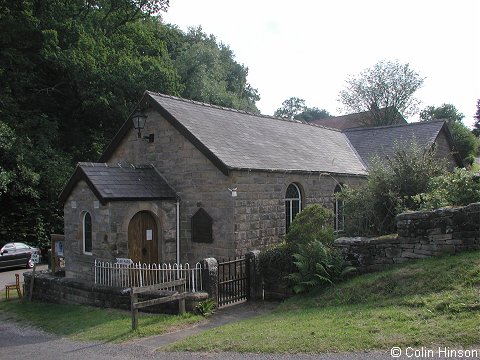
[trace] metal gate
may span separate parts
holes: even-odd
[[[218,263],[218,297],[217,301],[219,307],[229,305],[248,300],[249,294],[249,271],[248,262],[245,257],[241,257],[231,260],[230,258]]]

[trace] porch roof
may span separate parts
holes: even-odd
[[[110,201],[133,200],[164,199],[177,199],[177,194],[168,184],[152,165],[144,165],[140,166],[128,165],[109,165],[105,163],[78,163],[74,173],[66,185],[59,198],[62,204],[64,203],[79,180],[84,180],[100,201],[104,204]]]

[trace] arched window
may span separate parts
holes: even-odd
[[[335,231],[338,232],[344,231],[344,214],[343,207],[344,209],[344,204],[343,200],[339,198],[340,193],[342,192],[342,188],[340,184],[335,187],[334,194],[334,221]]]
[[[92,251],[92,221],[91,216],[87,211],[84,215],[83,220],[83,253],[91,255]]]
[[[296,184],[292,183],[288,187],[286,191],[285,201],[286,221],[286,231],[288,231],[290,225],[294,218],[301,210],[301,193],[299,188]]]

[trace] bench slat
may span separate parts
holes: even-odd
[[[186,295],[186,293],[180,293],[182,294],[177,294],[160,298],[153,299],[139,302],[133,304],[133,308],[136,309],[142,308],[159,304],[173,301],[177,300],[184,299]]]
[[[185,279],[180,279],[174,281],[162,283],[163,284],[156,284],[148,286],[140,287],[133,287],[131,291],[132,291],[132,294],[144,293],[145,292],[162,290],[167,288],[179,286],[187,284]]]

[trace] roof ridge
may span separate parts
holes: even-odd
[[[364,130],[385,129],[389,128],[402,127],[415,126],[434,123],[446,122],[446,120],[438,119],[434,119],[436,120],[424,121],[419,121],[408,123],[379,126],[369,127],[365,126],[361,127],[351,128],[342,130],[342,132],[364,131]]]
[[[78,162],[77,165],[80,166],[97,167],[108,167],[108,164],[104,162]]]
[[[329,130],[340,131],[337,129],[331,128],[323,125],[311,124],[305,121],[294,119],[283,118],[259,113],[259,114],[243,110],[236,109],[207,103],[175,96],[160,93],[147,90],[146,91],[147,94],[162,97],[185,102],[206,107],[211,108],[243,114],[258,117],[265,118],[269,119],[301,124],[324,128]]]
[[[366,110],[362,111],[358,111],[353,113],[349,113],[341,115],[333,115],[329,117],[317,119],[314,120],[319,120],[335,118],[339,117],[343,117],[352,115],[353,116],[357,116],[362,114],[366,114],[370,113],[370,110]],[[396,108],[392,105],[388,106],[385,106],[378,109],[380,110],[384,110],[390,108]],[[397,111],[398,113],[398,110]]]
[[[109,164],[105,162],[79,162],[78,161],[77,166],[83,167],[98,168],[107,168],[128,169],[150,169],[154,167],[150,164],[138,164],[136,165],[131,163],[125,162],[124,163],[120,162],[111,164]]]

